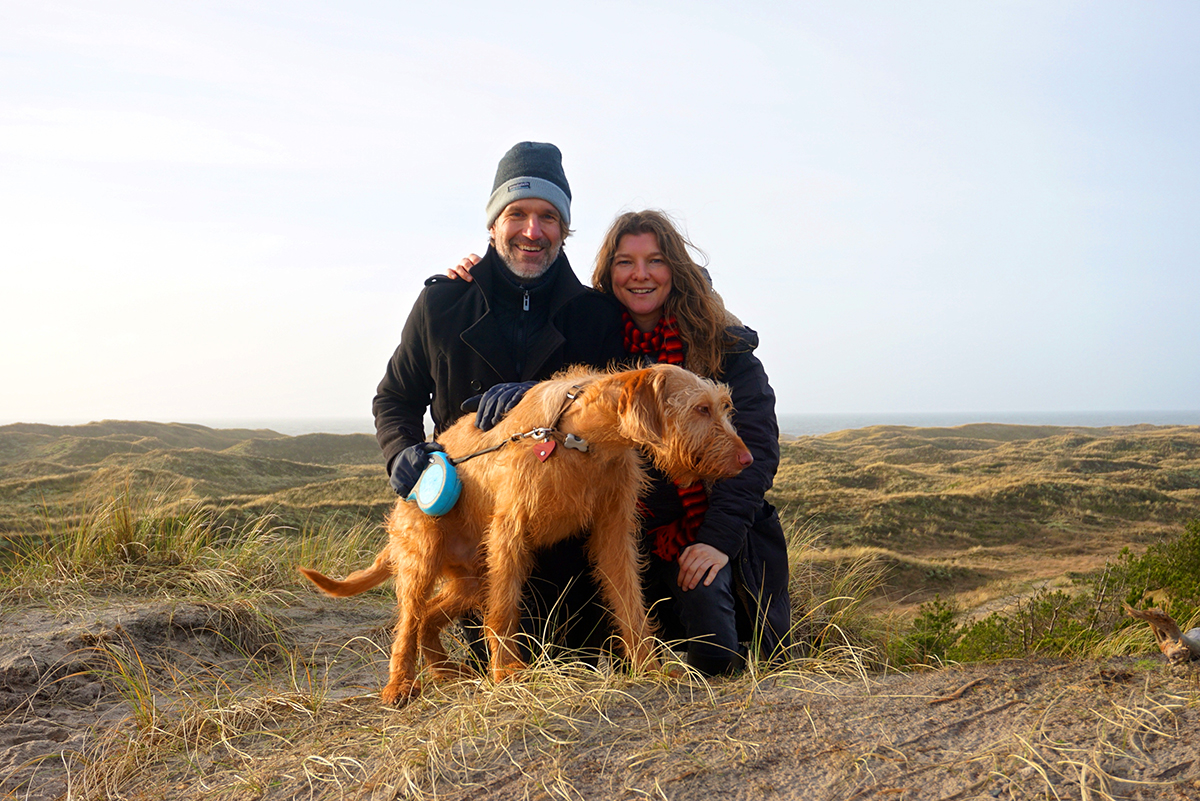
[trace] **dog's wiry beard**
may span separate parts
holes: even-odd
[[[532,241],[522,237],[515,237],[509,240],[499,240],[495,242],[497,252],[506,266],[513,275],[522,280],[529,280],[541,278],[561,253],[562,242],[552,248],[549,238]],[[540,246],[544,249],[535,256],[518,248],[518,240],[522,243]]]

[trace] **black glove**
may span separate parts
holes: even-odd
[[[479,396],[474,396],[463,402],[460,408],[463,412],[477,411],[475,425],[480,431],[487,431],[494,427],[510,410],[518,404],[524,395],[537,382],[513,382],[494,385]]]
[[[430,459],[429,454],[436,451],[444,452],[444,448],[436,442],[419,442],[400,452],[393,460],[390,477],[390,485],[397,494],[403,497],[407,497],[419,479]]]

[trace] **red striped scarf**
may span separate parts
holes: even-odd
[[[698,482],[685,486],[675,485],[685,512],[683,517],[652,529],[647,533],[653,536],[652,552],[665,561],[672,561],[677,559],[681,551],[696,540],[696,534],[703,521],[708,505],[706,493],[702,483]],[[683,344],[678,332],[677,321],[673,315],[662,315],[652,332],[641,332],[627,312],[623,312],[626,352],[633,354],[647,354],[658,362],[682,366],[684,362]]]
[[[628,313],[623,311],[623,317],[625,337],[625,348],[628,353],[649,355],[658,362],[680,366],[684,365],[684,354],[683,343],[679,336],[676,318],[672,316],[661,316],[652,332],[642,332],[636,325]]]

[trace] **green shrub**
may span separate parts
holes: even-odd
[[[1164,593],[1170,600],[1174,615],[1185,618],[1200,606],[1200,519],[1187,522],[1182,536],[1164,542],[1151,544],[1143,555],[1135,556],[1127,548],[1123,549],[1112,571],[1115,584],[1124,590],[1124,601],[1132,606],[1140,605],[1150,592]]]
[[[957,661],[975,661],[1019,657],[1035,653],[1058,656],[1082,652],[1103,638],[1095,627],[1095,612],[1090,595],[1073,594],[1060,590],[1041,590],[1025,603],[1019,603],[1014,611],[1005,614],[995,613],[966,627],[957,641],[946,655]]]
[[[923,664],[943,660],[958,636],[958,625],[954,622],[959,612],[955,606],[942,601],[939,595],[934,600],[921,605],[912,627],[906,635],[893,642],[889,648],[890,661],[894,664],[903,665]]]
[[[1020,636],[1014,636],[1014,630],[1017,626],[1013,618],[997,613],[993,613],[982,619],[965,627],[959,639],[947,652],[948,659],[961,662],[995,660],[1020,656],[1024,654]]]
[[[1095,653],[1101,643],[1113,633],[1138,624],[1125,614],[1123,603],[1140,607],[1163,605],[1182,626],[1195,617],[1200,606],[1200,520],[1188,521],[1181,536],[1149,546],[1142,555],[1135,555],[1127,548],[1102,570],[1075,578],[1066,590],[1042,590],[1010,612],[994,613],[959,629],[957,639],[944,652],[945,658],[957,661],[976,661],[1020,657],[1036,654],[1058,656]],[[897,644],[897,655],[916,653],[925,642],[938,643],[932,632],[948,630],[938,616],[945,611],[923,606],[912,631]],[[1155,593],[1156,599],[1167,598],[1166,602],[1148,599],[1148,593]]]

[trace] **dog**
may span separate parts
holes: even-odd
[[[643,454],[680,485],[732,477],[754,461],[731,423],[732,405],[728,389],[675,366],[660,364],[637,370],[605,373],[576,367],[538,384],[489,432],[478,431],[471,416],[458,420],[438,439],[452,459],[493,449],[457,464],[463,490],[455,506],[442,517],[429,516],[401,497],[386,521],[390,539],[371,567],[337,581],[302,566],[299,570],[325,593],[339,598],[358,594],[394,576],[399,610],[383,702],[401,704],[421,690],[415,674],[418,646],[436,679],[470,673],[448,659],[438,633],[467,610],[482,607],[494,681],[500,682],[524,667],[514,640],[520,617],[520,601],[535,550],[586,531],[585,547],[604,601],[615,619],[622,651],[637,666],[656,670],[659,666],[648,641],[652,633],[639,581],[638,498],[647,485]]]

